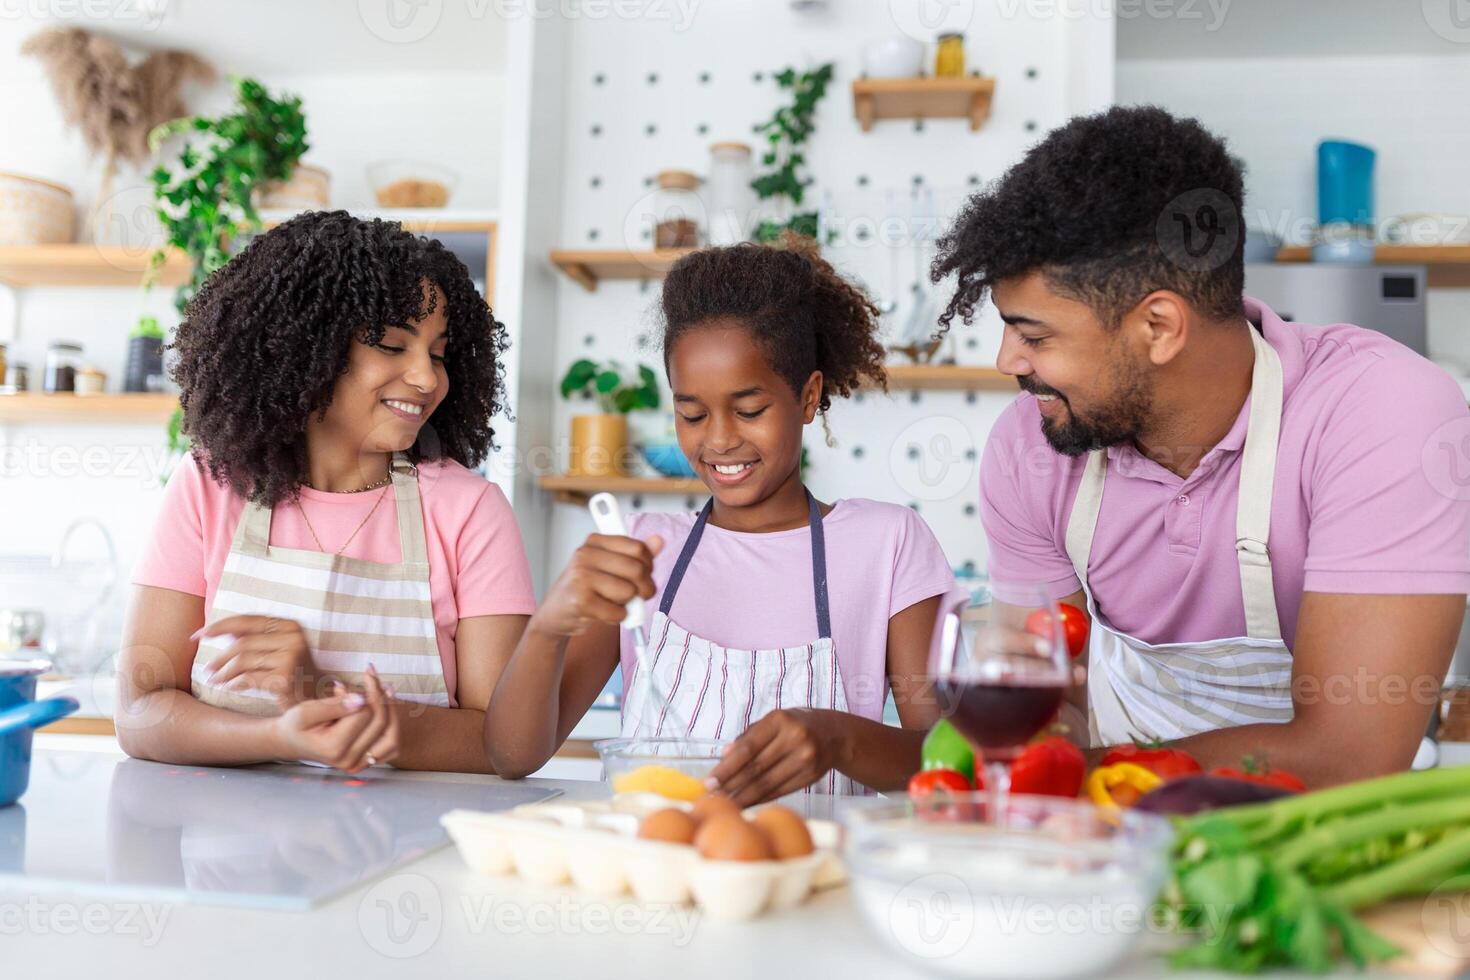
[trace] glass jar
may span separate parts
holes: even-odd
[[[4,378],[4,384],[0,386],[0,393],[7,394],[26,393],[29,389],[29,374],[27,364],[16,362],[8,365]]]
[[[746,241],[749,237],[758,201],[750,184],[754,177],[751,145],[739,142],[719,142],[710,147],[711,157],[705,195],[708,208],[708,242],[715,246],[727,246]]]
[[[45,365],[43,390],[48,393],[75,392],[75,377],[81,361],[82,347],[74,343],[57,341],[49,345]]]
[[[962,77],[965,72],[965,57],[962,33],[954,32],[939,35],[936,52],[935,77]]]
[[[668,170],[657,174],[658,189],[654,202],[654,242],[656,249],[697,247],[700,242],[700,216],[703,210],[702,204],[696,192],[699,182],[697,175],[686,171]]]
[[[90,395],[103,394],[105,391],[106,373],[94,367],[89,366],[79,369],[75,376],[75,390],[78,395]]]

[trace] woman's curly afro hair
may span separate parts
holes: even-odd
[[[995,282],[1040,270],[1054,289],[1089,305],[1109,328],[1154,289],[1171,289],[1190,301],[1205,316],[1221,320],[1243,317],[1243,170],[1221,141],[1192,119],[1180,119],[1155,106],[1115,107],[1095,115],[1078,117],[1052,132],[992,186],[972,196],[940,244],[930,274],[935,283],[954,272],[958,289],[940,318],[941,333],[957,315],[968,323]]]
[[[813,371],[821,370],[824,381],[818,409],[825,414],[833,397],[848,397],[866,378],[886,389],[885,350],[878,338],[880,312],[860,288],[842,277],[821,255],[814,240],[787,231],[776,245],[744,244],[700,250],[678,260],[665,279],[661,299],[666,374],[672,344],[685,332],[723,319],[741,322],[761,347],[769,364],[799,394]]]
[[[388,325],[406,324],[430,314],[441,294],[446,305],[448,393],[406,455],[416,463],[446,458],[477,467],[492,446],[491,418],[501,410],[505,398],[500,356],[507,346],[506,333],[476,289],[466,268],[442,243],[407,232],[396,222],[358,219],[343,211],[304,213],[261,235],[206,281],[187,309],[171,348],[178,353],[172,376],[181,388],[182,430],[192,441],[191,451],[213,478],[246,498],[269,505],[296,498],[308,475],[305,430],[311,416],[323,417],[354,343],[380,343]],[[438,295],[422,288],[424,280],[438,287]]]

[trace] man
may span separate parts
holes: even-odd
[[[1093,752],[1134,739],[1169,739],[1207,765],[1240,765],[1247,756],[1321,786],[1407,768],[1418,747],[1453,652],[1470,588],[1470,494],[1458,478],[1470,432],[1464,395],[1443,370],[1380,334],[1357,326],[1292,324],[1243,294],[1242,173],[1221,142],[1198,125],[1155,108],[1115,108],[1056,129],[993,187],[973,197],[941,244],[934,279],[956,273],[959,287],[940,322],[967,318],[988,293],[1006,326],[996,365],[1024,390],[997,422],[986,445],[979,487],[995,596],[1013,602],[1038,584],[1092,616],[1085,703]]]

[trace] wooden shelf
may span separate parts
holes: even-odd
[[[589,291],[595,291],[600,280],[652,280],[662,278],[677,261],[694,250],[688,248],[636,251],[584,250],[552,250],[550,260],[558,269]]]
[[[1018,390],[1015,377],[1001,373],[994,367],[926,364],[892,364],[886,366],[889,390],[920,390],[975,391],[989,390],[1014,392]]]
[[[150,254],[149,250],[86,244],[57,244],[53,245],[0,247],[0,283],[14,287],[58,286],[75,287],[129,287],[139,285]],[[159,284],[173,286],[187,281],[191,265],[183,253],[171,252],[161,272]]]
[[[585,505],[592,495],[601,492],[624,494],[709,495],[708,488],[697,478],[638,477],[628,476],[577,476],[561,474],[541,476],[538,481],[541,488],[553,493],[558,502]]]
[[[1470,245],[1435,245],[1431,246],[1388,244],[1380,244],[1375,247],[1374,264],[1421,264],[1427,267],[1428,286],[1436,288],[1470,288]],[[1277,262],[1312,262],[1312,248],[1308,246],[1285,246],[1277,253]]]
[[[871,131],[875,122],[881,119],[913,119],[968,118],[970,131],[977,131],[989,117],[995,85],[994,77],[967,76],[954,78],[857,79],[852,84],[855,116],[864,132]]]
[[[151,393],[123,393],[92,395],[77,395],[69,393],[46,394],[30,392],[11,395],[0,395],[0,424],[165,424],[177,406],[177,398],[173,394]]]

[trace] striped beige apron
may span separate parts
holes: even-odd
[[[237,614],[264,615],[300,623],[320,675],[360,688],[365,669],[371,661],[382,682],[394,688],[398,699],[437,706],[449,705],[432,612],[428,561],[416,470],[402,454],[395,454],[390,468],[391,486],[379,492],[393,493],[402,559],[399,563],[380,563],[324,552],[269,546],[272,509],[248,501],[240,519],[208,619],[212,622]],[[200,701],[229,710],[263,716],[281,713],[271,693],[256,689],[236,690],[210,685],[203,666],[235,641],[230,635],[202,639],[191,672],[191,690]]]
[[[1111,628],[1103,617],[1086,576],[1106,478],[1107,452],[1092,451],[1075,499],[1066,534],[1067,551],[1083,587],[1092,621],[1089,644],[1088,687],[1090,740],[1093,746],[1125,744],[1131,739],[1172,740],[1206,731],[1246,724],[1287,722],[1294,716],[1290,690],[1292,657],[1281,637],[1268,550],[1272,498],[1283,397],[1282,371],[1278,355],[1253,326],[1249,328],[1255,352],[1247,433],[1242,454],[1237,516],[1237,555],[1247,627],[1247,636],[1191,643],[1150,644]]]

